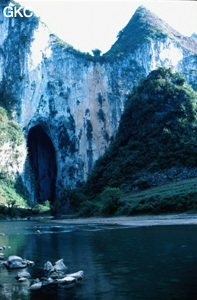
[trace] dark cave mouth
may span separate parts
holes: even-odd
[[[43,203],[48,199],[51,203],[54,202],[56,193],[56,186],[57,170],[55,149],[51,140],[49,136],[45,132],[40,125],[35,125],[37,126],[31,128],[28,135],[27,143],[29,154],[30,161],[33,172],[35,183],[36,201],[39,203]]]

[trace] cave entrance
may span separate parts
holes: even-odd
[[[56,183],[57,171],[56,160],[55,149],[51,140],[49,136],[44,131],[41,126],[38,125],[30,129],[28,136],[27,144],[28,148],[31,165],[34,173],[36,185],[36,194],[38,203],[42,203],[47,200],[53,202],[55,198],[56,190]]]

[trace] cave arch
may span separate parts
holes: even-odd
[[[27,140],[27,144],[29,155],[31,165],[35,179],[36,193],[37,202],[42,203],[47,200],[53,202],[55,198],[56,191],[56,187],[57,169],[55,148],[54,147],[52,141],[40,125],[36,125],[30,129]]]

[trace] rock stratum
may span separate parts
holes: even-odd
[[[162,67],[170,68],[182,74],[190,85],[196,90],[197,74],[197,44],[194,38],[184,37],[144,7],[139,7],[127,25],[119,34],[117,41],[107,53],[102,56],[92,56],[78,51],[68,44],[62,41],[49,31],[48,27],[44,24],[34,15],[30,18],[24,18],[18,17],[8,18],[3,15],[4,6],[11,5],[10,1],[1,1],[0,6],[0,96],[7,110],[11,110],[14,117],[23,130],[29,154],[23,149],[20,154],[24,156],[21,160],[21,165],[12,161],[14,173],[20,173],[33,201],[43,202],[47,200],[53,201],[63,188],[68,186],[74,187],[85,181],[93,166],[95,161],[104,153],[117,130],[127,96],[138,83],[153,70]],[[4,165],[10,164],[10,160],[4,161]]]

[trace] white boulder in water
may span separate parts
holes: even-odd
[[[9,256],[9,257],[6,263],[5,264],[8,269],[13,269],[24,268],[28,266],[33,266],[34,264],[34,262],[33,261],[25,260],[18,256],[12,255],[14,256]]]
[[[39,282],[32,284],[29,289],[32,290],[37,290],[41,288],[42,286],[42,282]]]
[[[70,287],[74,285],[79,281],[83,279],[84,273],[83,271],[78,271],[78,272],[66,275],[66,276],[60,279],[55,280],[55,283],[59,284],[63,285],[62,284],[66,286],[66,287]]]
[[[0,254],[0,260],[3,260],[5,258],[5,254],[1,253]]]
[[[84,275],[84,273],[82,270],[75,273],[69,274],[67,276],[73,277],[74,278],[78,280],[83,279]]]
[[[22,278],[25,278],[30,279],[31,277],[30,273],[26,271],[22,271],[18,272],[18,273],[16,277],[16,279],[20,280],[18,279]]]
[[[75,278],[70,276],[66,276],[66,277],[59,279],[56,280],[57,283],[61,283],[61,284],[65,283],[70,284],[71,283],[75,283],[76,281],[76,279]]]
[[[48,272],[53,272],[54,270],[54,268],[51,262],[49,261],[47,261],[44,265],[44,270]]]
[[[64,263],[63,260],[64,259],[61,259],[57,261],[54,266],[54,270],[57,272],[64,272],[68,269],[67,268]]]

